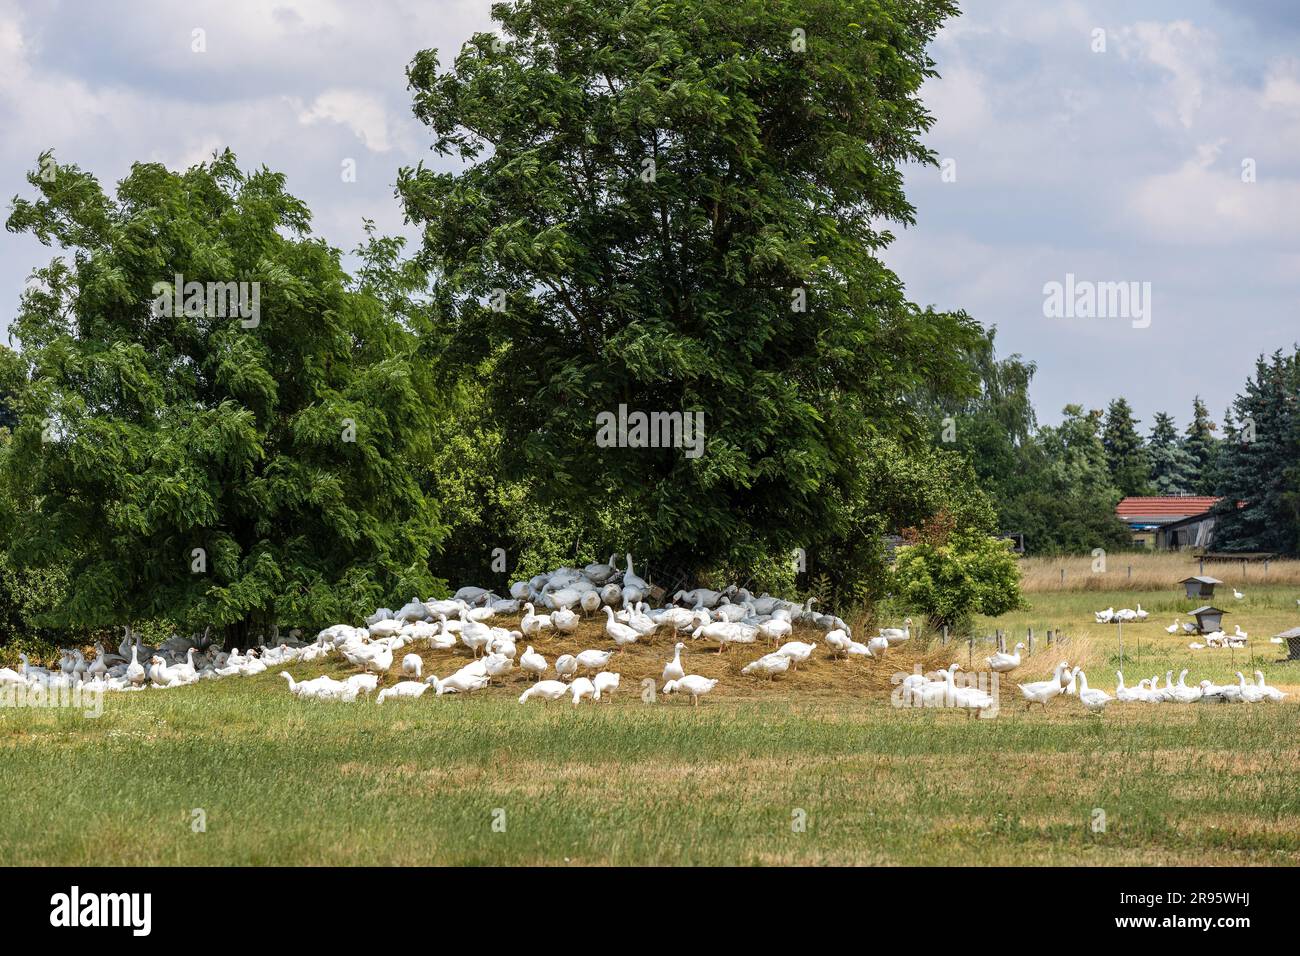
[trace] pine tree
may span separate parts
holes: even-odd
[[[1209,418],[1206,406],[1198,395],[1194,399],[1194,407],[1192,419],[1188,427],[1183,445],[1184,449],[1191,457],[1193,465],[1190,480],[1192,493],[1204,495],[1215,494],[1215,478],[1213,472],[1214,460],[1219,450],[1220,442],[1215,434],[1216,426]]]
[[[1148,443],[1148,454],[1151,465],[1151,487],[1156,495],[1182,495],[1191,494],[1193,473],[1195,464],[1191,456],[1182,445],[1172,416],[1164,412],[1158,412],[1154,417],[1153,426]]]
[[[1300,406],[1300,349],[1289,356],[1277,351],[1267,361],[1262,355],[1257,362],[1255,373],[1230,407],[1235,421],[1222,447],[1218,468],[1218,490],[1225,498],[1218,508],[1220,515],[1215,528],[1214,547],[1232,551],[1264,551],[1288,554],[1300,554]]]
[[[1102,441],[1112,482],[1123,495],[1144,495],[1149,493],[1150,462],[1127,400],[1121,397],[1112,401],[1108,408],[1102,435]]]

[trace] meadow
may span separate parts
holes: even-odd
[[[166,691],[110,695],[96,720],[71,710],[0,708],[0,859],[9,864],[1293,864],[1300,861],[1300,663],[1276,664],[1283,651],[1265,638],[1296,621],[1295,588],[1253,588],[1228,618],[1253,634],[1248,651],[1193,651],[1162,628],[1189,604],[1173,591],[1031,593],[1033,608],[980,624],[981,631],[1002,628],[1011,644],[1033,625],[1037,647],[1015,678],[1037,677],[1062,658],[1085,665],[1097,685],[1111,690],[1119,663],[1119,629],[1090,624],[1095,608],[1141,604],[1152,611],[1148,624],[1126,626],[1123,665],[1129,682],[1171,669],[1222,682],[1251,662],[1291,695],[1284,704],[1113,705],[1098,719],[1067,697],[1027,713],[1011,680],[1002,682],[1000,715],[976,720],[952,711],[895,708],[889,701],[893,673],[970,656],[977,667],[992,645],[940,644],[932,634],[881,662],[815,660],[772,684],[743,677],[738,668],[759,652],[735,647],[725,654],[688,644],[687,669],[723,681],[696,709],[673,697],[642,701],[639,683],[672,654],[669,637],[615,658],[624,683],[612,703],[515,703],[525,678],[474,696],[333,705],[293,699],[274,672]],[[606,646],[593,622],[573,638],[539,643],[546,656],[582,646]],[[443,674],[464,652],[425,652],[428,669]],[[298,678],[346,666],[291,666]],[[1050,627],[1066,637],[1049,649],[1036,638]]]

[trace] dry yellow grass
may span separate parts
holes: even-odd
[[[1028,593],[1068,591],[1161,590],[1173,588],[1180,579],[1201,573],[1198,559],[1190,552],[1117,552],[1105,555],[1104,571],[1094,569],[1097,559],[1090,557],[1044,557],[1024,558],[1021,563],[1023,589]],[[1300,560],[1274,560],[1267,563],[1247,562],[1244,567],[1240,562],[1206,561],[1204,573],[1225,582],[1224,589],[1236,587],[1242,590],[1261,585],[1300,585]]]

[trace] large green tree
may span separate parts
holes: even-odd
[[[968,394],[975,378],[959,356],[977,342],[980,329],[966,316],[917,308],[878,256],[891,238],[886,224],[913,221],[900,167],[936,161],[921,139],[932,122],[917,93],[935,70],[925,48],[956,7],[943,0],[515,0],[492,7],[500,34],[476,34],[445,70],[435,50],[420,52],[408,68],[417,116],[430,128],[436,153],[463,162],[458,170],[403,169],[398,186],[409,216],[423,226],[424,254],[436,274],[442,320],[463,362],[491,361],[486,400],[508,448],[501,473],[527,475],[536,498],[583,510],[616,505],[627,517],[626,543],[686,575],[752,562],[799,547],[828,555],[853,532],[858,463],[876,436],[898,441],[903,454],[923,444],[927,427],[908,397],[933,382],[950,395]],[[707,446],[699,458],[674,448],[601,447],[596,440],[598,413],[630,411],[703,412]]]
[[[418,278],[398,266],[396,243],[374,238],[362,248],[360,278],[351,281],[341,268],[339,251],[311,236],[309,210],[285,191],[284,177],[264,168],[246,175],[228,152],[179,174],[155,164],[136,164],[111,196],[75,165],[57,166],[55,176],[28,175],[39,196],[16,199],[7,226],[66,251],[37,272],[13,323],[28,376],[4,476],[14,503],[10,557],[22,566],[67,569],[66,598],[51,616],[60,620],[98,626],[164,616],[192,629],[214,624],[239,646],[278,623],[309,625],[343,619],[381,602],[432,590],[427,557],[440,532],[437,509],[418,484],[431,459],[430,422],[439,405],[429,357],[419,354],[426,313],[409,295]]]
[[[1024,446],[1022,482],[1002,504],[1004,529],[1024,532],[1029,550],[1036,554],[1087,553],[1096,548],[1119,550],[1131,545],[1127,527],[1116,517],[1114,509],[1122,494],[1113,486],[1101,437],[1101,412],[1087,412],[1077,404],[1064,407],[1062,424],[1039,429],[1033,441]]]
[[[1125,398],[1119,397],[1109,403],[1102,432],[1102,442],[1112,482],[1123,495],[1144,495],[1150,493],[1150,460],[1142,440],[1138,433],[1131,407]]]

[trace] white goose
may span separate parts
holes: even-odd
[[[605,609],[607,617],[607,622],[605,626],[605,634],[613,640],[621,651],[626,645],[636,643],[641,636],[639,632],[630,626],[618,622],[615,618],[613,608],[607,605]]]
[[[1080,669],[1078,671],[1079,687],[1078,696],[1080,701],[1089,712],[1100,715],[1112,699],[1110,695],[1099,689],[1089,688],[1085,672]]]
[[[525,603],[525,613],[521,620],[520,629],[525,636],[535,639],[541,635],[542,631],[549,629],[553,626],[551,615],[536,615],[533,603]]]
[[[683,692],[689,695],[693,706],[698,706],[700,696],[708,695],[716,686],[719,680],[705,678],[699,675],[687,675],[682,678],[667,682],[661,690],[666,695],[679,692]]]
[[[903,629],[893,628],[883,628],[879,629],[879,634],[886,639],[891,646],[905,641],[910,639],[910,628],[913,622],[910,617],[905,619]]]
[[[577,677],[569,686],[569,690],[572,695],[572,703],[576,707],[583,698],[594,698],[596,692],[594,683],[589,679],[585,677]]]
[[[592,680],[595,689],[594,700],[608,699],[612,700],[614,691],[618,688],[621,675],[617,672],[602,671],[596,674]]]
[[[526,703],[529,699],[534,698],[550,701],[556,700],[566,695],[569,691],[569,685],[559,680],[542,680],[525,690],[518,699],[520,704]]]
[[[582,651],[576,655],[576,660],[580,670],[598,671],[606,667],[614,652],[590,649]]]
[[[1257,688],[1263,693],[1263,699],[1272,702],[1280,702],[1288,695],[1274,687],[1267,685],[1262,671],[1256,670],[1255,674],[1257,681]]]
[[[430,685],[421,681],[403,681],[379,691],[376,697],[376,704],[382,705],[388,697],[400,698],[418,698],[429,689]]]
[[[530,644],[520,658],[520,668],[527,673],[531,674],[538,679],[547,669],[548,665],[544,656],[534,651]]]
[[[576,674],[579,666],[577,660],[573,655],[565,654],[556,659],[555,664],[555,669],[558,675],[563,678],[569,678]]]
[[[403,657],[401,665],[401,671],[403,675],[414,677],[417,681],[421,679],[423,662],[419,655],[415,654],[408,654]]]
[[[662,678],[664,682],[679,680],[685,676],[685,672],[681,662],[681,654],[685,647],[684,643],[678,642],[675,646],[674,658],[664,666]]]
[[[808,661],[816,647],[816,643],[811,644],[795,641],[784,643],[775,653],[791,658],[792,666],[796,670],[798,664]]]
[[[565,606],[551,613],[550,618],[553,626],[560,634],[571,634],[577,630],[580,620],[580,616]]]
[[[741,669],[741,674],[765,677],[773,680],[778,676],[787,672],[791,664],[791,657],[774,652],[765,655],[752,662]]]
[[[1044,706],[1053,698],[1063,693],[1062,677],[1065,671],[1069,666],[1067,662],[1060,662],[1055,669],[1053,678],[1046,680],[1017,685],[1027,704],[1038,703]]]
[[[991,670],[1000,673],[1007,673],[1019,667],[1021,663],[1020,650],[1026,646],[1022,643],[1017,643],[1012,652],[998,652],[986,658],[986,662]]]

